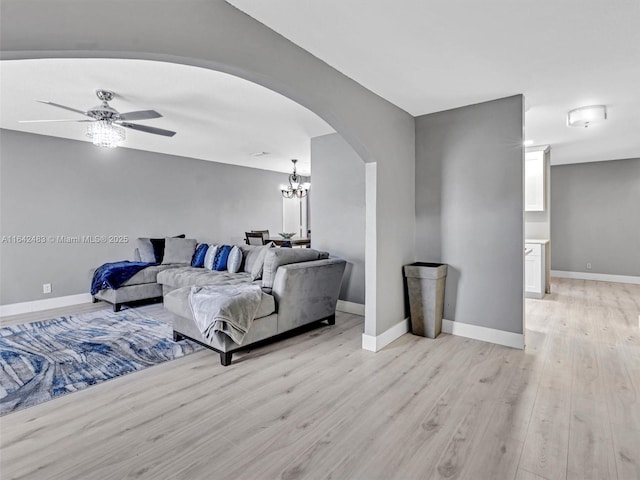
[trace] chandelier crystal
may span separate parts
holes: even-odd
[[[310,187],[310,183],[302,181],[302,177],[297,174],[296,168],[296,164],[298,160],[292,158],[293,168],[293,173],[289,175],[289,186],[282,186],[281,191],[283,197],[288,199],[295,198],[302,198],[306,196]]]
[[[125,140],[125,133],[124,129],[115,125],[109,120],[99,120],[89,124],[87,128],[86,136],[92,139],[93,145],[109,148],[116,148],[121,142]]]

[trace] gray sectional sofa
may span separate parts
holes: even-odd
[[[163,297],[164,307],[173,314],[175,341],[186,338],[201,344],[219,353],[222,365],[231,364],[232,353],[315,322],[326,321],[330,324],[335,323],[335,311],[346,261],[329,257],[328,253],[310,249],[272,248],[259,246],[238,245],[245,259],[239,272],[233,273],[175,264],[150,266],[139,272],[117,290],[103,289],[94,297],[113,303],[116,310],[123,303],[158,297]],[[191,287],[201,285],[237,285],[252,283],[262,286],[262,294],[257,314],[241,343],[235,343],[224,333],[216,332],[214,337],[207,340],[200,331],[194,319],[190,303]],[[261,279],[251,280],[256,261],[263,261]],[[260,256],[257,249],[267,250]]]

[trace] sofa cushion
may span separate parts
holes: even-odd
[[[314,249],[302,248],[274,248],[268,250],[265,254],[263,265],[262,280],[262,284],[263,288],[269,289],[273,288],[273,284],[276,272],[279,266],[289,264],[317,260],[322,258],[326,252],[320,252]]]
[[[164,264],[175,264],[190,265],[193,256],[198,242],[194,239],[178,238],[173,238],[167,237],[165,240],[165,247],[163,259],[161,263]]]
[[[165,244],[165,238],[151,238],[149,239],[153,245],[156,262],[157,263],[161,264],[163,260],[164,256]],[[173,237],[171,238],[185,238],[186,236],[185,234],[181,234]]]
[[[209,245],[205,256],[204,265],[203,265],[205,269],[210,270],[214,270],[214,263],[216,254],[218,249],[218,245]]]
[[[139,238],[136,240],[137,248],[140,257],[140,261],[145,262],[152,263],[156,263],[156,259],[153,246],[149,238]]]
[[[142,242],[145,246],[148,240],[152,245],[154,257],[153,260],[141,260],[161,264],[164,258],[165,242],[165,238],[155,238],[140,237],[138,240],[138,248]],[[187,236],[184,234],[180,234],[171,238],[184,238]],[[141,256],[142,258],[142,251],[140,251]]]
[[[227,270],[227,265],[228,257],[232,247],[228,245],[221,245],[218,249],[215,256],[214,261],[213,269],[217,271],[223,271]]]
[[[258,253],[252,266],[252,269],[250,275],[251,280],[254,281],[262,278],[264,261],[267,251],[272,248],[266,247],[261,249]]]
[[[237,245],[232,248],[227,261],[227,269],[229,273],[235,273],[239,272],[242,264],[243,257],[241,249]]]
[[[214,284],[225,285],[233,285],[251,282],[249,274],[243,272],[232,274],[225,271],[219,272],[200,268],[190,267],[178,267],[163,271],[158,274],[157,281],[162,284],[174,288],[178,288],[195,285],[210,285]]]
[[[204,267],[204,263],[206,254],[208,249],[208,244],[202,243],[197,246],[191,261],[191,267]]]
[[[240,267],[238,271],[240,272],[244,272],[245,270],[246,259],[248,254],[251,250],[255,248],[256,247],[244,244],[238,244],[234,246],[236,247],[240,250],[242,257]]]
[[[113,290],[109,288],[101,290],[93,296],[97,299],[105,301],[115,305],[125,303],[162,297],[162,286],[156,283],[145,283],[143,284],[131,285]]]
[[[194,320],[189,300],[191,287],[182,287],[171,292],[165,295],[165,306],[173,313],[182,317]],[[262,293],[261,300],[255,316],[256,319],[267,316],[275,312],[275,299],[271,294]],[[275,335],[278,331],[274,331],[271,335]]]
[[[243,254],[243,262],[240,270],[250,274],[252,267],[260,251],[265,246],[243,245],[239,246]]]
[[[241,269],[245,272],[250,273],[253,271],[256,260],[260,257],[261,252],[267,249],[275,247],[275,243],[271,242],[267,244],[262,246],[251,246],[247,245],[239,246],[243,254],[244,260],[243,265]]]
[[[165,270],[175,268],[175,265],[151,265],[147,267],[142,269],[121,285],[121,287],[135,285],[155,283],[157,282],[157,277],[159,273]]]

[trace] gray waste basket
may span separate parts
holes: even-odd
[[[441,333],[444,302],[445,282],[447,271],[447,264],[435,263],[417,262],[412,264],[404,266],[404,274],[407,280],[412,333],[429,338],[435,338]]]

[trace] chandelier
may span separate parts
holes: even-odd
[[[125,140],[125,133],[124,129],[113,124],[111,120],[106,119],[91,122],[87,128],[86,136],[92,139],[92,143],[97,146],[112,148],[117,147],[121,142]]]
[[[310,187],[310,183],[306,182],[302,183],[302,177],[296,173],[296,164],[298,160],[292,158],[293,168],[293,173],[289,177],[289,186],[282,186],[281,191],[283,197],[288,199],[295,198],[301,198],[306,196]]]

